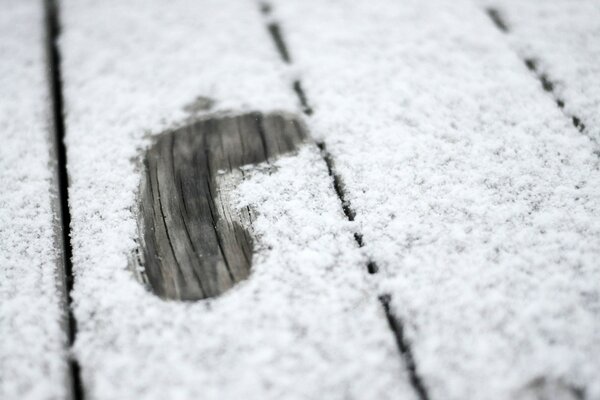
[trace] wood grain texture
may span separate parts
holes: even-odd
[[[162,298],[180,300],[196,300],[217,296],[248,276],[251,268],[253,247],[252,237],[246,228],[251,222],[250,210],[243,215],[230,207],[229,193],[243,178],[242,166],[267,162],[282,154],[294,152],[308,137],[302,123],[292,116],[279,113],[263,115],[256,112],[235,116],[223,116],[196,121],[182,128],[159,135],[144,157],[144,171],[140,186],[139,226],[141,242],[140,254],[143,271],[137,275],[153,292]]]

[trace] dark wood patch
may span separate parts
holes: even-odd
[[[243,179],[242,166],[273,160],[277,156],[295,151],[308,137],[302,123],[294,117],[279,113],[267,114],[249,113],[244,115],[217,117],[198,121],[179,129],[159,135],[156,141],[147,151],[144,158],[144,169],[140,189],[139,225],[141,250],[139,255],[144,268],[138,275],[154,293],[165,299],[196,300],[217,296],[248,276],[251,268],[253,248],[252,238],[246,227],[250,222],[249,211],[242,215],[229,207],[229,190]]]

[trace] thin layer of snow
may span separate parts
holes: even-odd
[[[295,99],[255,3],[244,1],[118,1],[65,0],[63,4],[63,36],[60,43],[63,62],[75,280],[74,299],[78,330],[75,351],[82,368],[83,382],[89,399],[320,399],[414,399],[394,342],[363,265],[365,260],[352,238],[352,226],[345,220],[325,165],[314,146],[304,147],[298,155],[281,159],[274,171],[252,170],[237,194],[237,206],[252,206],[258,215],[253,225],[258,248],[250,278],[217,299],[188,303],[163,301],[143,289],[128,268],[128,260],[136,246],[136,193],[140,174],[135,162],[151,136],[187,120],[186,107],[199,96],[214,100],[213,112],[256,110],[295,110]]]
[[[63,399],[65,395],[65,346],[66,336],[62,330],[60,321],[62,314],[57,286],[57,251],[55,247],[54,218],[51,202],[51,191],[55,193],[51,161],[50,104],[44,54],[43,21],[42,3],[2,0],[0,18],[0,195],[0,398],[6,400],[37,399]]]
[[[593,0],[556,0],[534,1],[504,0],[479,0],[485,5],[498,8],[507,23],[510,32],[508,36],[516,49],[523,57],[537,60],[539,69],[549,77],[555,85],[555,91],[565,103],[565,109],[568,114],[578,116],[586,126],[586,133],[600,142],[600,82],[598,78],[600,74],[600,2]]]
[[[381,267],[379,291],[392,293],[395,313],[406,323],[406,334],[415,355],[417,368],[432,399],[531,399],[553,391],[556,398],[574,399],[583,390],[587,399],[600,399],[600,263],[600,174],[593,143],[576,130],[528,70],[478,4],[469,1],[357,0],[350,6],[344,1],[280,1],[275,2],[275,17],[280,20],[293,59],[315,113],[308,122],[314,135],[323,137],[345,184],[347,195],[357,213],[356,222],[364,236],[367,251]],[[583,23],[576,30],[596,30],[597,24]],[[593,93],[583,91],[578,97],[594,103]],[[596,83],[571,75],[578,86]]]

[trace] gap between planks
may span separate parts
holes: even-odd
[[[524,58],[520,57],[529,71],[538,79],[544,91],[550,94],[558,107],[566,117],[570,119],[574,127],[580,132],[586,135],[596,145],[600,144],[595,138],[587,133],[585,124],[584,124],[579,116],[570,114],[565,109],[565,101],[560,97],[556,91],[556,86],[553,80],[544,72],[539,68],[539,59],[530,57]],[[490,7],[485,10],[488,16],[496,28],[502,33],[508,35],[511,33],[511,29],[502,12],[498,8]],[[600,156],[600,153],[595,153]]]
[[[68,191],[67,156],[64,141],[65,132],[62,85],[60,66],[60,53],[56,43],[60,32],[59,6],[57,0],[45,0],[45,19],[51,92],[53,111],[54,144],[57,162],[57,177],[59,189],[59,206],[57,212],[61,225],[60,233],[63,257],[63,295],[67,318],[67,331],[69,350],[71,350],[77,336],[77,326],[72,307],[72,293],[74,281],[73,267],[71,262],[72,250],[69,233],[70,225],[70,218]],[[428,400],[429,396],[418,373],[410,345],[404,337],[402,321],[393,314],[390,306],[391,298],[389,294],[378,296],[390,328],[393,332],[401,355],[409,372],[411,384],[421,400]],[[316,142],[332,179],[336,193],[341,203],[344,214],[349,221],[353,221],[356,213],[346,198],[345,189],[341,176],[336,173],[333,158],[327,150],[325,142]],[[74,354],[70,351],[68,360],[70,375],[70,397],[74,400],[84,400],[85,393],[80,374],[80,366]],[[271,22],[266,25],[283,61],[288,64],[292,63],[291,56],[283,38],[279,24]],[[313,113],[301,81],[297,79],[292,82],[292,88],[298,99],[304,114],[310,117]],[[372,274],[379,272],[375,261],[369,260],[366,269]],[[272,7],[264,2],[260,8],[265,17],[271,14]],[[354,238],[359,247],[365,246],[361,233],[355,233]]]
[[[390,329],[394,335],[399,352],[408,372],[411,385],[420,400],[429,400],[430,398],[423,381],[418,372],[411,345],[405,337],[403,323],[394,313],[391,307],[392,296],[388,294],[383,294],[378,297]],[[356,212],[347,198],[345,187],[341,176],[336,172],[333,158],[324,141],[317,141],[321,156],[326,165],[333,182],[334,189],[339,200],[344,214],[347,220],[354,221]],[[286,64],[292,64],[292,59],[290,51],[284,39],[281,27],[278,22],[272,20],[273,6],[267,2],[259,2],[260,13],[265,17],[267,29],[282,60]],[[295,79],[292,83],[292,89],[296,95],[303,112],[308,118],[314,113],[300,79]],[[365,269],[371,274],[375,274],[380,271],[375,261],[369,258]],[[363,235],[355,231],[354,240],[361,249],[365,245]]]
[[[340,201],[344,214],[349,221],[354,221],[356,213],[347,198],[343,181],[340,175],[336,172],[332,155],[327,149],[324,141],[317,141],[316,143],[320,151],[321,156],[327,167],[328,173],[332,178],[334,187],[336,194]],[[267,23],[267,29],[283,62],[287,64],[292,64],[291,56],[282,34],[282,30],[280,26],[277,22],[271,21]],[[303,112],[306,116],[311,116],[314,112],[308,101],[306,93],[300,80],[295,78],[292,83],[292,89],[297,97]],[[265,3],[261,3],[260,8],[261,12],[265,17],[269,17],[273,10],[272,5]],[[364,246],[363,236],[359,233],[355,233],[354,238],[359,248]],[[368,261],[368,269],[371,274],[376,273],[378,268],[374,261]]]
[[[57,41],[60,31],[59,6],[57,0],[44,0],[44,16],[46,48],[52,111],[51,121],[53,132],[53,156],[56,160],[56,183],[58,187],[58,197],[55,212],[60,225],[57,229],[56,234],[60,249],[58,268],[60,281],[58,286],[62,296],[62,302],[64,310],[64,324],[67,337],[68,356],[67,398],[74,400],[84,400],[84,390],[80,373],[80,366],[72,350],[77,333],[77,326],[72,307],[72,294],[74,279],[72,260],[72,248],[69,234],[71,217],[69,208],[68,187],[67,158],[64,140],[65,133],[62,84],[60,65],[61,61]]]

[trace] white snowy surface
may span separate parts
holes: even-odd
[[[255,3],[247,1],[109,1],[62,1],[63,36],[61,40],[65,97],[75,280],[74,299],[78,330],[75,347],[88,399],[402,399],[414,399],[391,333],[364,267],[365,260],[352,238],[352,227],[345,221],[325,166],[314,145],[305,146],[298,155],[282,159],[273,173],[255,170],[239,190],[236,204],[252,206],[259,215],[253,225],[259,248],[250,278],[218,299],[188,303],[163,301],[143,289],[128,269],[128,259],[136,247],[135,197],[140,177],[136,161],[152,135],[183,122],[189,117],[184,110],[198,95],[215,100],[214,112],[239,112],[247,110],[295,110],[295,100]]]
[[[55,223],[51,203],[51,190],[55,192],[50,159],[50,103],[45,69],[42,2],[2,0],[0,18],[0,263],[0,400],[41,399],[63,399],[65,394],[65,347],[66,336],[61,329],[60,320],[62,315],[57,287],[57,253],[53,228]]]
[[[556,94],[565,102],[565,110],[568,114],[578,116],[586,126],[585,132],[600,143],[600,57],[600,2],[596,0],[554,0],[536,1],[506,0],[479,0],[485,5],[497,8],[504,18],[510,32],[508,36],[514,46],[523,57],[536,59],[542,72],[546,74],[555,85]]]
[[[432,399],[524,400],[541,398],[574,399],[584,390],[586,400],[600,400],[600,173],[592,141],[576,130],[529,71],[478,3],[466,1],[376,0],[341,1],[280,1],[275,1],[274,17],[280,21],[296,68],[315,114],[308,121],[313,135],[324,139],[346,186],[367,251],[381,267],[379,291],[392,293],[395,313],[404,321],[417,368]],[[592,79],[597,63],[578,82],[574,70],[560,69],[577,83],[564,98],[579,110],[597,113],[597,82]],[[597,30],[597,20],[584,19],[574,31]],[[570,61],[565,52],[553,66]],[[598,48],[591,33],[588,49]],[[598,59],[582,54],[587,65]],[[559,35],[540,28],[540,35]],[[567,31],[567,15],[561,21]],[[580,106],[575,97],[589,104]]]

